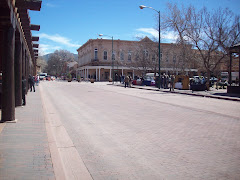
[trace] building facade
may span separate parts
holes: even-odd
[[[29,74],[36,75],[37,68],[36,67],[36,60],[38,56],[38,44],[34,42],[39,40],[39,37],[32,36],[31,30],[39,31],[40,27],[39,25],[34,25],[30,23],[29,10],[40,11],[42,2],[41,0],[27,0],[29,1],[21,0],[1,0],[0,3],[0,94],[1,116],[1,121],[15,121],[15,106],[22,106],[22,94],[26,94],[28,92],[23,92],[22,87],[22,78],[27,79]]]
[[[146,72],[158,72],[158,43],[154,42],[147,37],[139,41],[114,40],[104,39],[92,39],[88,40],[85,44],[78,49],[78,61],[79,67],[77,71],[78,76],[80,76],[84,79],[94,79],[97,81],[105,81],[113,78],[116,80],[123,75],[129,75],[133,77],[139,77],[143,76]],[[185,66],[181,66],[184,64],[181,58],[181,50],[176,44],[168,43],[161,43],[161,73],[174,74],[196,72],[197,70],[193,68],[193,65],[185,62]],[[187,50],[191,50],[191,46],[187,46]],[[187,59],[185,56],[185,60]]]

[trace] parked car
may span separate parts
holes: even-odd
[[[54,76],[51,76],[51,79],[52,81],[56,79],[55,78]]]
[[[154,73],[148,73],[144,76],[143,85],[150,86],[155,86],[156,84],[155,80]],[[158,74],[155,75],[158,76]]]
[[[211,77],[210,80],[210,82],[217,82],[218,80],[219,79],[215,77]]]
[[[144,79],[143,84],[143,85],[150,86],[155,86],[155,80],[150,78],[148,79]]]
[[[132,83],[134,85],[142,85],[142,80],[140,79],[135,79],[137,80],[133,80]]]

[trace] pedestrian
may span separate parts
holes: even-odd
[[[165,90],[167,81],[166,78],[167,78],[164,72],[163,77],[163,87]]]
[[[37,85],[39,85],[40,79],[39,75],[37,75]]]
[[[121,85],[122,76],[121,74],[119,78],[120,83]]]
[[[160,87],[163,88],[164,78],[164,76],[162,74],[160,77]]]
[[[166,87],[164,88],[168,89],[169,87],[169,78],[170,78],[167,74],[166,76]]]
[[[170,91],[174,91],[174,85],[175,77],[176,76],[172,75],[170,77]]]
[[[34,78],[29,74],[28,82],[30,86],[30,91],[31,93],[33,88],[34,91],[35,93],[35,86],[34,85],[35,81],[34,83]]]
[[[125,84],[125,88],[128,87],[129,81],[129,77],[127,76],[126,75],[124,80]]]
[[[129,87],[131,87],[132,83],[132,79],[130,75],[129,77]]]
[[[37,87],[38,85],[38,81],[37,83],[38,80],[36,75],[34,78],[33,76],[34,80],[34,85],[35,83]]]
[[[22,76],[22,105],[26,105],[25,92],[26,94],[26,80],[24,76]]]

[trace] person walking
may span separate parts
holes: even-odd
[[[22,76],[22,105],[26,105],[25,92],[26,94],[26,80],[24,76]]]
[[[167,84],[166,80],[166,76],[164,72],[163,77],[163,88],[166,89],[166,82]]]
[[[125,88],[128,87],[129,81],[129,77],[127,76],[126,75],[124,80],[125,84]]]
[[[122,75],[120,75],[119,79],[120,85],[122,80]]]
[[[132,79],[130,75],[129,77],[129,87],[131,87],[132,83]]]
[[[175,77],[176,76],[172,75],[170,77],[170,91],[174,91],[174,85]]]
[[[29,74],[28,82],[30,86],[30,91],[31,93],[33,88],[34,91],[35,93],[35,86],[34,85],[35,81],[34,83],[34,78]]]

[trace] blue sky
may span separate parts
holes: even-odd
[[[239,0],[181,0],[183,1],[175,0],[42,0],[42,7],[40,12],[36,11],[30,11],[31,24],[39,24],[41,28],[38,32],[32,31],[34,36],[39,36],[40,38],[39,45],[40,43],[40,55],[50,53],[60,49],[64,49],[76,54],[78,54],[76,50],[90,39],[94,39],[98,38],[98,34],[103,34],[111,36],[115,39],[128,40],[137,40],[137,37],[149,36],[150,38],[157,37],[157,32],[153,29],[157,26],[156,12],[150,9],[140,9],[139,5],[151,6],[157,10],[160,10],[162,15],[166,10],[168,2],[175,2],[180,5],[184,4],[187,5],[191,4],[198,8],[205,6],[210,10],[220,7],[227,7],[237,14],[239,14],[240,2]],[[170,42],[174,40],[174,35],[170,32],[163,35],[162,42]]]

